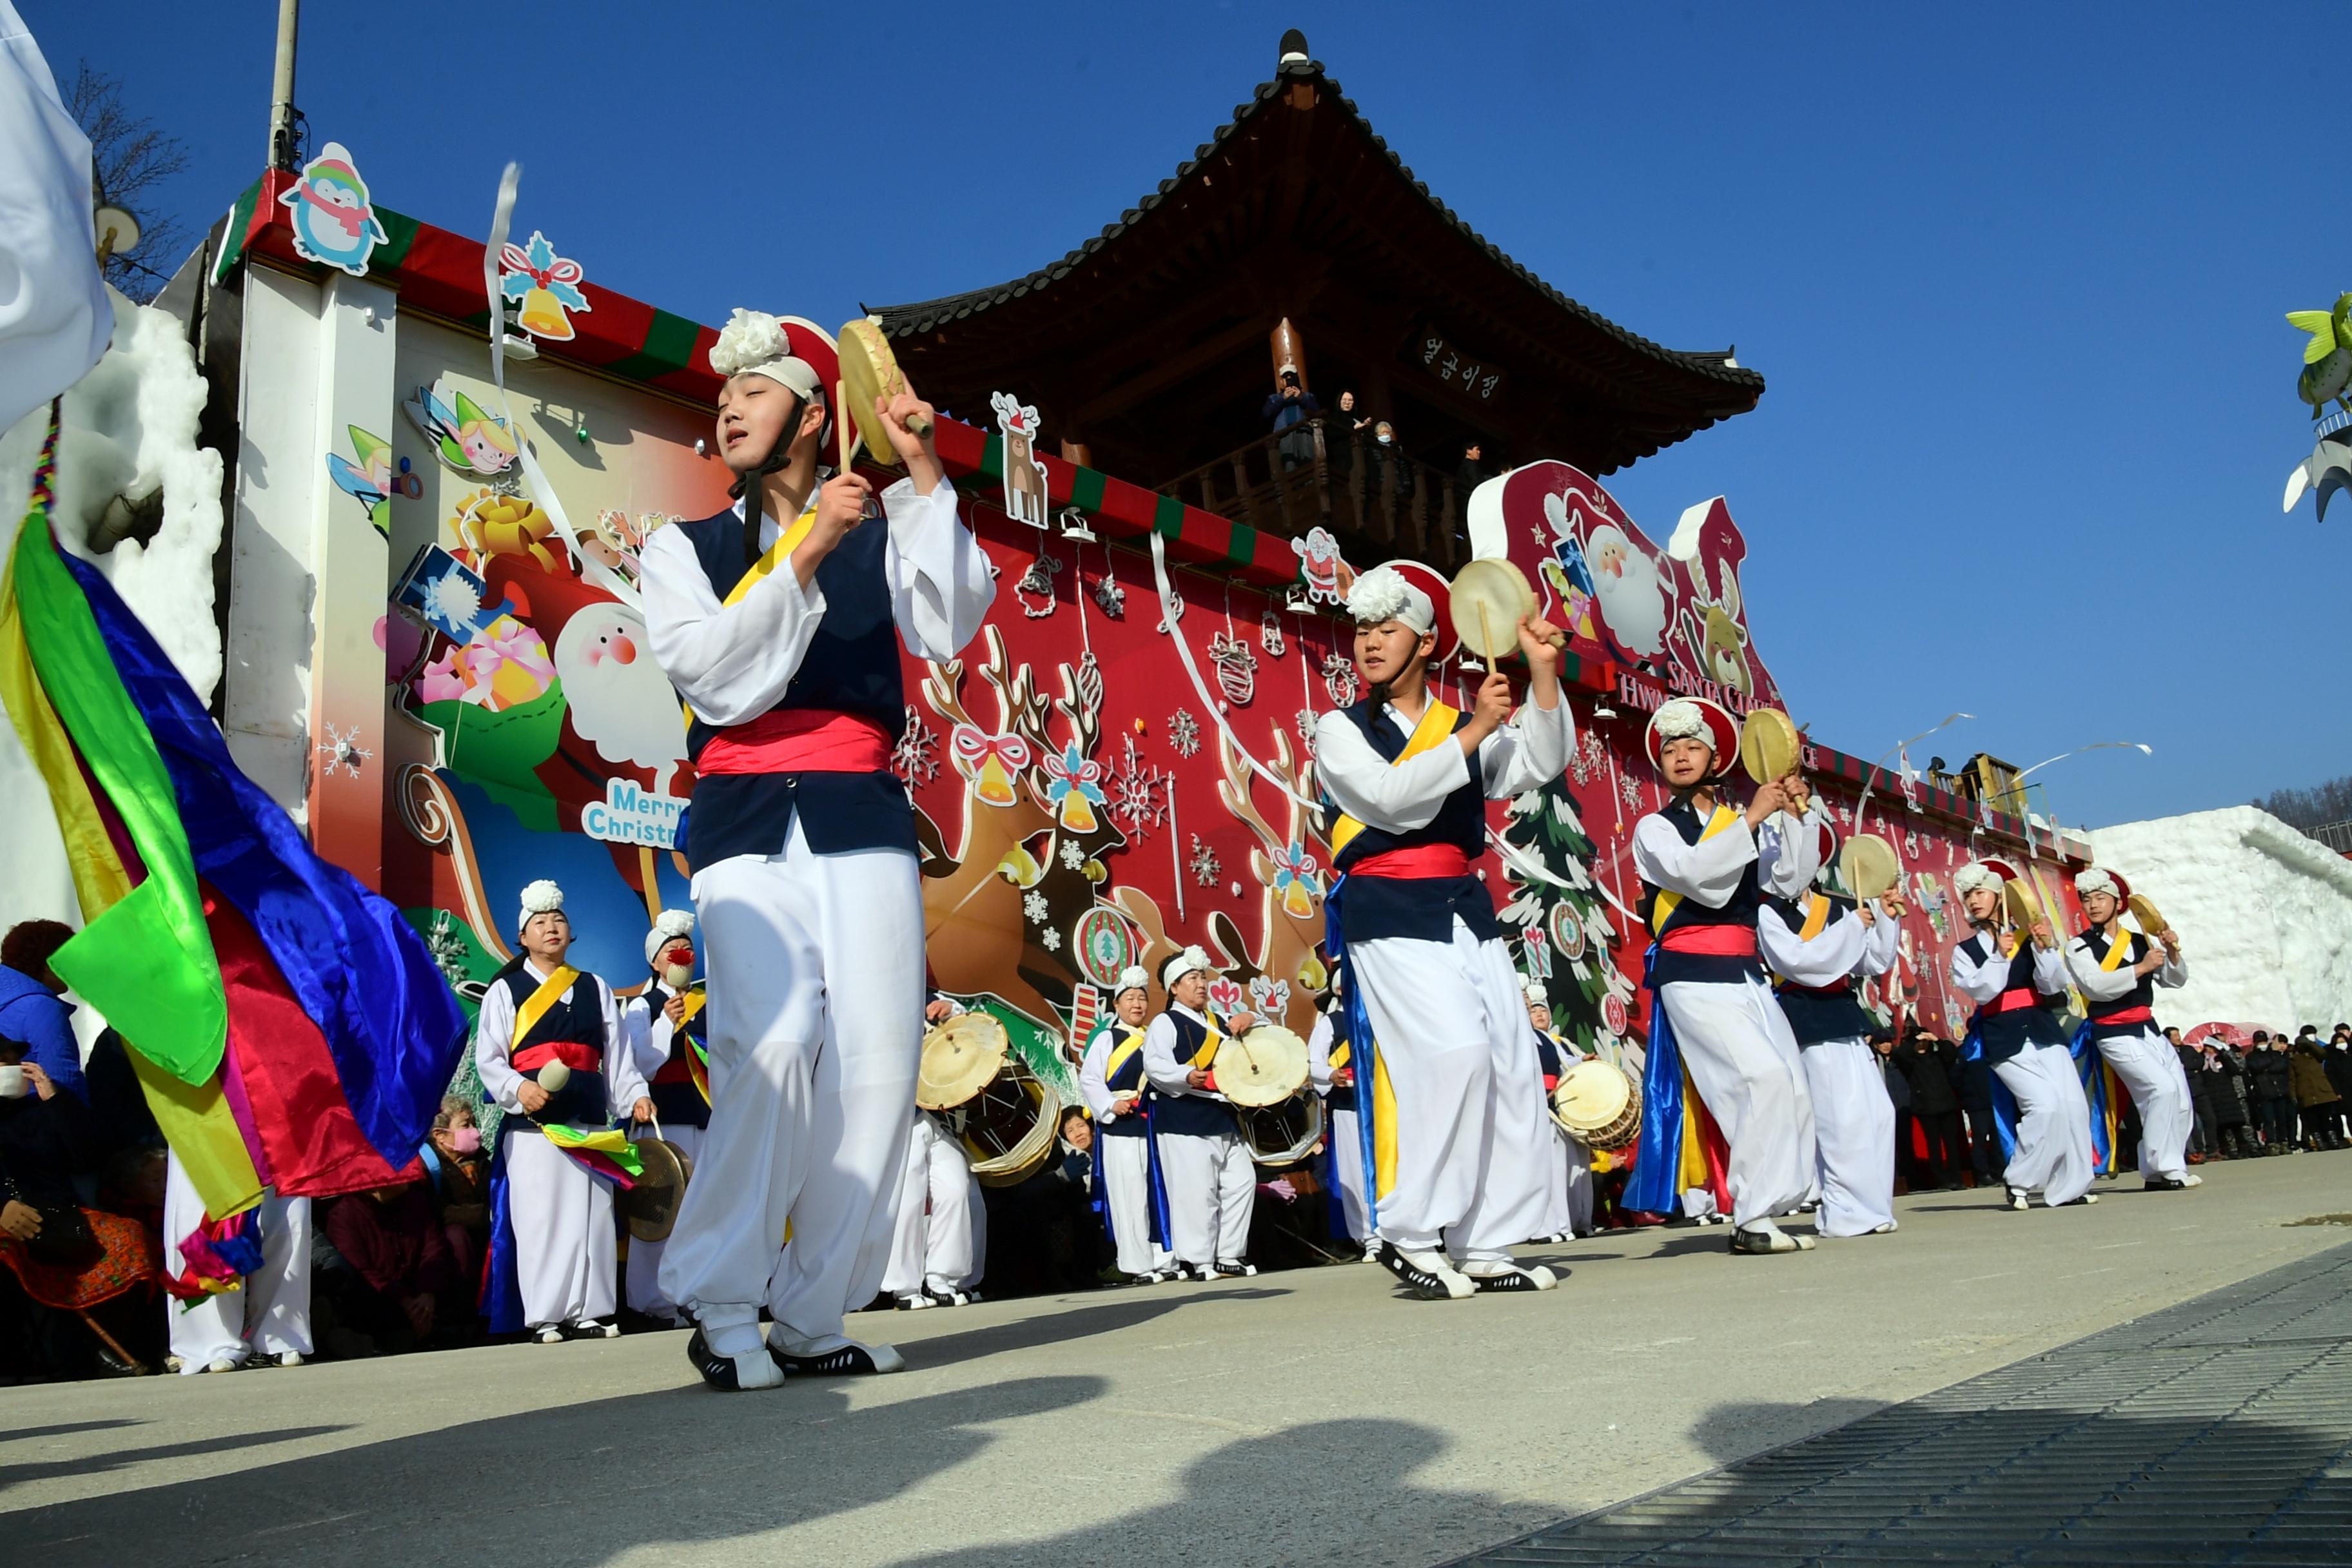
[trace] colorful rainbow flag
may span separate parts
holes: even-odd
[[[67,850],[84,925],[54,958],[55,972],[117,1028],[160,1127],[216,1223],[254,1206],[267,1185],[293,1196],[323,1196],[386,1184],[413,1164],[465,1043],[465,1018],[421,942],[393,906],[312,852],[292,820],[236,767],[205,709],[153,638],[97,570],[58,547],[49,521],[58,425],[54,404],[29,511],[0,577],[0,701],[44,781]]]

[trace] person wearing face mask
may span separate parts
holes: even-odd
[[[1649,755],[1672,794],[1669,803],[1636,824],[1632,852],[1643,889],[1639,911],[1654,940],[1644,973],[1653,999],[1650,1047],[1644,1059],[1644,1123],[1623,1203],[1647,1212],[1671,1212],[1683,1187],[1711,1194],[1712,1184],[1685,1177],[1681,1152],[1685,1076],[1724,1141],[1722,1185],[1731,1203],[1729,1250],[1741,1255],[1789,1254],[1814,1247],[1814,1237],[1783,1233],[1775,1221],[1801,1208],[1816,1193],[1817,1157],[1814,1110],[1800,1046],[1759,960],[1758,927],[1766,895],[1801,895],[1820,868],[1825,817],[1800,775],[1758,784],[1743,809],[1717,784],[1737,755],[1738,727],[1727,711],[1703,699],[1674,699],[1654,712],[1644,737]]]
[[[1330,837],[1340,878],[1332,889],[1358,1088],[1368,1089],[1374,1131],[1367,1188],[1382,1265],[1417,1298],[1453,1300],[1476,1293],[1550,1289],[1559,1280],[1549,1268],[1519,1267],[1507,1250],[1556,1223],[1546,1171],[1556,1146],[1511,949],[1499,932],[1493,900],[1472,864],[1486,851],[1486,802],[1530,792],[1561,774],[1573,748],[1573,723],[1559,681],[1559,658],[1549,624],[1529,616],[1514,628],[1528,669],[1528,700],[1515,713],[1509,678],[1490,667],[1467,713],[1441,701],[1427,678],[1437,644],[1434,601],[1393,566],[1361,573],[1347,595],[1356,670],[1369,690],[1360,701],[1318,719],[1314,747],[1319,778],[1342,814]]]
[[[1247,1257],[1255,1189],[1255,1170],[1231,1105],[1216,1089],[1213,1064],[1222,1048],[1245,1049],[1237,1042],[1256,1021],[1248,1012],[1234,1014],[1222,1032],[1207,996],[1213,970],[1203,949],[1192,945],[1168,961],[1161,975],[1171,1005],[1147,1027],[1139,1052],[1150,1090],[1147,1113],[1163,1176],[1169,1216],[1170,1247],[1178,1268],[1202,1280],[1256,1274]]]
[[[639,1073],[646,1079],[659,1135],[676,1146],[688,1161],[698,1161],[709,1105],[698,1083],[696,1047],[704,1041],[706,993],[694,986],[693,914],[670,909],[657,916],[644,945],[651,975],[646,988],[622,1006],[622,1027]],[[625,1275],[625,1303],[632,1311],[658,1321],[675,1321],[677,1308],[660,1289],[659,1270],[667,1242],[632,1237]]]
[[[1088,1039],[1078,1071],[1081,1093],[1092,1119],[1094,1200],[1116,1252],[1118,1271],[1130,1283],[1151,1284],[1179,1277],[1169,1246],[1165,1194],[1155,1181],[1151,1128],[1145,1109],[1147,1084],[1143,1051],[1149,1004],[1149,975],[1137,964],[1122,971],[1112,1003],[1113,1014]]]
[[[1971,1021],[1967,1053],[1990,1062],[1996,1080],[1996,1121],[2006,1121],[2000,1100],[2004,1092],[2015,1108],[2012,1150],[2003,1174],[2008,1209],[2023,1212],[2037,1187],[2050,1207],[2098,1201],[2089,1189],[2095,1174],[2089,1103],[2063,1029],[2042,1001],[2064,995],[2068,984],[2067,962],[2046,919],[2036,916],[2025,931],[2000,932],[2004,887],[2018,877],[2008,863],[1990,859],[1966,864],[1952,875],[1973,934],[1952,949],[1951,971],[1954,986],[1978,1004]]]
[[[738,310],[711,353],[722,376],[716,437],[742,498],[737,508],[656,531],[641,552],[642,584],[652,652],[693,714],[688,741],[698,773],[679,840],[691,869],[709,989],[710,1125],[663,1260],[661,1290],[697,1321],[688,1357],[709,1387],[726,1391],[778,1386],[788,1371],[816,1374],[898,1371],[905,1363],[891,1346],[858,1344],[843,1334],[845,1311],[874,1298],[886,1268],[908,1145],[922,1029],[924,926],[914,810],[889,762],[907,717],[899,648],[919,659],[951,659],[976,632],[995,591],[989,560],[964,526],[929,434],[932,410],[908,387],[876,412],[908,477],[880,491],[856,472],[821,479],[840,367],[833,341],[809,322]]]
[[[612,1129],[618,1117],[649,1124],[655,1109],[621,1028],[617,1005],[607,983],[566,963],[573,937],[558,885],[541,879],[523,889],[518,922],[519,954],[489,983],[480,1005],[475,1045],[476,1064],[486,1095],[504,1110],[492,1180],[492,1230],[487,1300],[490,1332],[526,1331],[537,1343],[614,1336],[616,1246],[612,1191],[626,1172],[625,1143]]]
[[[420,1157],[432,1187],[453,1268],[460,1280],[478,1281],[489,1242],[489,1161],[483,1150],[483,1131],[477,1120],[475,1106],[464,1097],[452,1095],[444,1098]],[[474,1317],[470,1300],[461,1306],[469,1322]]]
[[[2120,875],[2095,866],[2074,878],[2087,926],[2064,950],[2069,972],[2089,1011],[2080,1028],[2128,1089],[2142,1129],[2137,1166],[2147,1191],[2178,1191],[2202,1184],[2187,1164],[2187,1144],[2195,1121],[2190,1089],[2175,1051],[2153,1021],[2154,987],[2177,988],[2186,982],[2186,968],[2178,936],[2170,931],[2152,935],[2132,931],[2122,922],[2131,890]]]

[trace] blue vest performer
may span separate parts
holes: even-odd
[[[965,1305],[980,1300],[977,1285],[985,1268],[985,1205],[962,1139],[966,1110],[929,1110],[915,1105],[890,1253],[881,1287],[900,1310]],[[925,1008],[925,1022],[936,1026],[968,1011],[954,999],[936,994]]]
[[[922,659],[951,658],[975,633],[994,593],[986,557],[963,524],[928,433],[931,410],[907,389],[878,414],[908,477],[881,492],[854,472],[818,483],[839,367],[833,340],[808,322],[738,310],[710,355],[721,375],[716,448],[740,482],[737,508],[656,531],[642,551],[642,588],[652,651],[689,710],[688,745],[698,775],[679,837],[691,871],[709,984],[710,1125],[663,1264],[661,1289],[698,1323],[688,1355],[709,1386],[773,1387],[786,1373],[893,1371],[903,1363],[890,1346],[861,1346],[842,1334],[845,1312],[876,1295],[887,1263],[908,1139],[924,1002],[924,930],[912,805],[887,764],[905,720],[899,647]]]
[[[1726,710],[1705,700],[1678,698],[1661,704],[1646,729],[1647,753],[1672,793],[1669,804],[1638,821],[1631,847],[1643,891],[1640,913],[1653,938],[1645,982],[1654,994],[1640,1152],[1624,1201],[1631,1207],[1658,1212],[1675,1202],[1685,1077],[1723,1134],[1726,1189],[1733,1205],[1731,1251],[1759,1256],[1811,1249],[1813,1237],[1783,1233],[1774,1221],[1801,1208],[1815,1192],[1816,1133],[1813,1107],[1797,1043],[1759,959],[1758,922],[1765,894],[1799,895],[1820,869],[1820,809],[1798,775],[1758,784],[1744,809],[1727,801],[1717,782],[1738,754],[1738,728]]]
[[[659,913],[644,944],[651,976],[645,989],[621,1007],[621,1025],[637,1070],[645,1079],[656,1110],[655,1129],[689,1161],[698,1160],[709,1113],[696,1049],[706,1040],[706,993],[694,983],[693,917],[690,911],[667,910]],[[677,1307],[660,1292],[658,1274],[667,1242],[631,1238],[625,1279],[625,1303],[630,1310],[655,1320],[676,1320]]]
[[[2202,1184],[2185,1160],[2194,1117],[2190,1088],[2176,1053],[2153,1020],[2153,987],[2177,988],[2186,983],[2186,968],[2176,932],[2135,932],[2122,924],[2131,889],[2119,873],[2091,867],[2074,879],[2087,926],[2065,949],[2069,971],[2089,1010],[2082,1031],[2127,1089],[2140,1117],[2142,1134],[2137,1167],[2147,1189],[2179,1190]]]
[[[1332,896],[1353,1018],[1368,1026],[1351,1034],[1360,1095],[1369,1089],[1373,1131],[1370,1205],[1384,1265],[1415,1295],[1431,1300],[1554,1287],[1549,1269],[1519,1268],[1508,1249],[1542,1231],[1549,1213],[1543,1161],[1556,1148],[1510,949],[1499,935],[1492,898],[1473,869],[1486,847],[1486,802],[1530,792],[1561,774],[1571,749],[1573,722],[1560,688],[1553,627],[1529,617],[1514,628],[1529,668],[1528,700],[1514,719],[1509,678],[1490,668],[1467,714],[1441,702],[1426,682],[1438,617],[1432,597],[1391,565],[1360,574],[1347,597],[1356,668],[1370,689],[1365,700],[1318,721],[1315,747],[1318,777],[1342,814],[1330,839],[1342,877]]]
[[[1964,864],[1952,877],[1974,933],[1951,951],[1953,985],[1977,1004],[1964,1053],[1990,1064],[1996,1082],[1996,1117],[2014,1123],[2002,1129],[2011,1152],[2004,1173],[2007,1207],[2021,1212],[2037,1188],[2050,1206],[2097,1202],[2089,1190],[2095,1173],[2090,1107],[2063,1030],[2046,1005],[2067,992],[2067,964],[2046,921],[2037,916],[2024,931],[2000,931],[2004,887],[2018,879],[2014,867],[1998,859]],[[2014,1114],[2001,1119],[2003,1096]]]
[[[1150,1022],[1141,1045],[1150,1142],[1155,1149],[1167,1204],[1170,1247],[1177,1268],[1202,1280],[1256,1274],[1247,1257],[1255,1189],[1255,1167],[1231,1104],[1216,1089],[1213,1066],[1221,1049],[1232,1047],[1256,1022],[1249,1013],[1235,1014],[1223,1030],[1209,1007],[1208,990],[1214,970],[1202,948],[1192,945],[1163,964],[1162,982],[1171,1005]]]
[[[1103,1215],[1119,1270],[1132,1283],[1157,1283],[1180,1278],[1173,1255],[1165,1243],[1168,1228],[1164,1200],[1153,1177],[1152,1131],[1146,1111],[1148,1083],[1143,1055],[1150,1000],[1148,971],[1137,964],[1122,971],[1112,1003],[1113,1014],[1089,1037],[1078,1070],[1081,1093],[1095,1128],[1095,1170]]]
[[[564,962],[572,938],[558,885],[539,879],[522,889],[517,957],[488,985],[478,1011],[474,1057],[485,1096],[505,1110],[492,1176],[493,1230],[485,1295],[492,1332],[526,1329],[538,1342],[615,1336],[616,1233],[612,1192],[635,1167],[614,1121],[651,1122],[656,1110],[626,1039],[614,994],[604,981]]]
[[[1844,1237],[1893,1232],[1898,1227],[1892,1208],[1896,1121],[1882,1060],[1868,1040],[1875,1024],[1856,995],[1857,981],[1890,971],[1897,956],[1906,906],[1897,893],[1866,906],[1813,889],[1793,900],[1768,896],[1757,927],[1762,958],[1778,977],[1778,998],[1800,1049],[1814,1115],[1821,1202],[1817,1228],[1822,1237]]]

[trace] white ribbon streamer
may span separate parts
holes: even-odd
[[[1222,735],[1255,773],[1308,812],[1318,814],[1325,809],[1320,803],[1301,795],[1282,776],[1264,764],[1241,743],[1224,716],[1221,699],[1212,695],[1200,672],[1181,629],[1178,615],[1181,603],[1174,595],[1166,565],[1164,538],[1156,530],[1150,535],[1156,586],[1163,614],[1163,623],[1196,692]]]

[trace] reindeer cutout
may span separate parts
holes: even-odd
[[[1737,568],[1727,556],[1717,559],[1714,569],[1720,581],[1720,593],[1712,592],[1706,580],[1707,566],[1704,558],[1692,561],[1688,566],[1695,591],[1695,602],[1676,613],[1680,633],[1697,667],[1709,679],[1752,697],[1756,687],[1748,658],[1748,633],[1741,620],[1741,596]]]
[[[1000,392],[992,394],[991,401],[1003,442],[1004,510],[1009,518],[1042,529],[1047,526],[1050,507],[1045,468],[1034,453],[1039,424],[1036,407],[1021,404],[1015,396]]]
[[[1220,910],[1208,917],[1210,933],[1233,978],[1246,988],[1253,1006],[1302,1034],[1312,1028],[1318,995],[1328,985],[1328,971],[1318,950],[1324,932],[1323,906],[1329,871],[1307,811],[1294,798],[1283,796],[1282,826],[1277,830],[1258,807],[1253,793],[1255,777],[1230,739],[1221,737],[1219,798],[1231,816],[1249,827],[1259,844],[1249,855],[1250,870],[1260,887],[1260,938],[1254,952],[1244,948],[1228,918]],[[1278,727],[1274,733],[1274,766],[1300,797],[1313,797],[1313,761],[1297,762],[1290,734]]]

